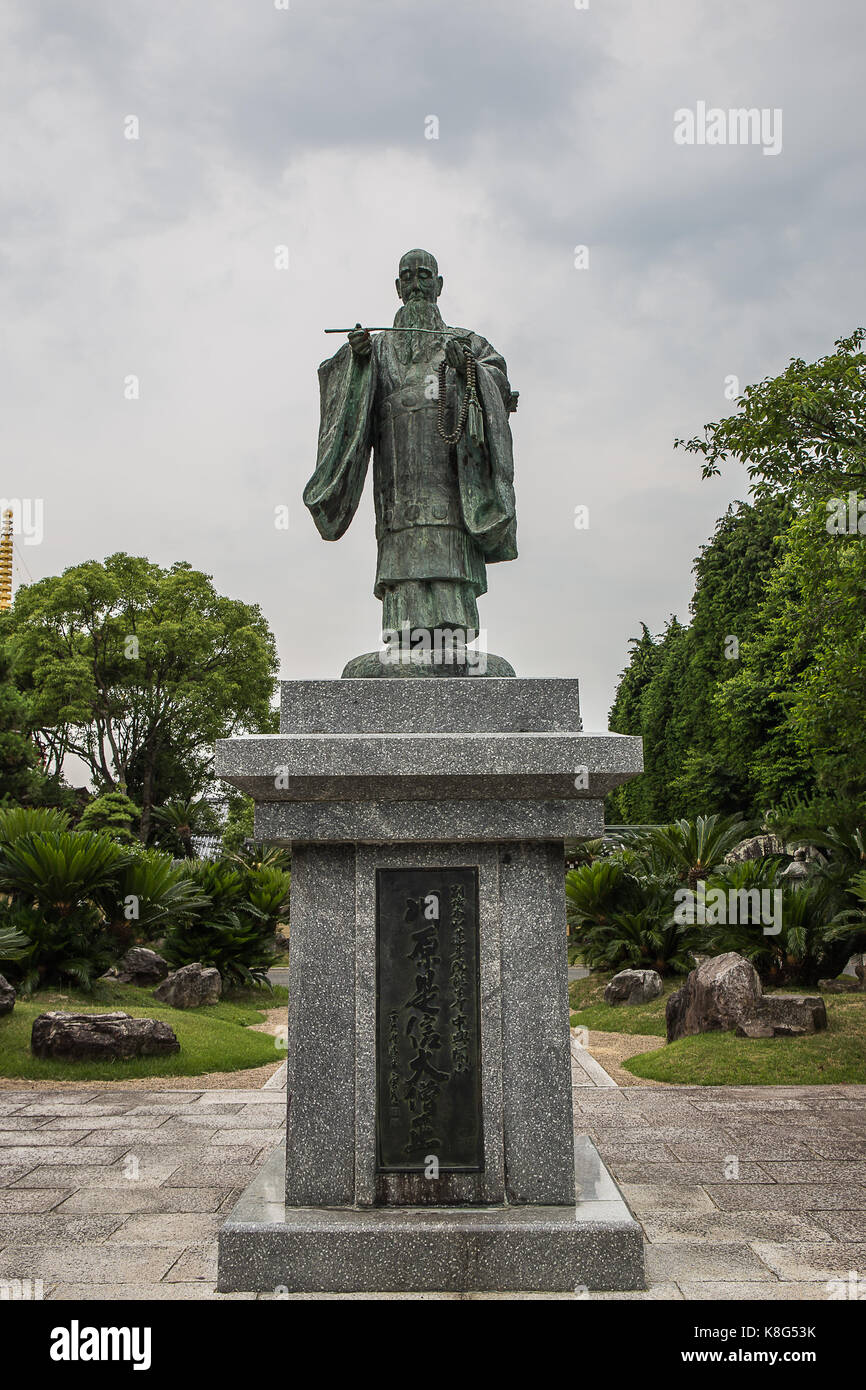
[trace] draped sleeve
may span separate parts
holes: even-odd
[[[304,489],[303,498],[323,539],[336,541],[345,533],[357,509],[366,477],[373,437],[373,405],[376,377],[375,353],[365,359],[356,358],[348,344],[344,344],[334,356],[321,364],[318,371],[320,390],[320,426],[316,470]]]
[[[511,392],[505,361],[484,338],[472,333],[471,345],[476,361],[477,392],[482,405],[485,439],[483,445],[474,444],[466,428],[457,447],[457,460],[462,512],[466,528],[478,544],[487,563],[511,560],[517,557],[516,536],[516,511],[513,481],[513,451],[508,409]]]

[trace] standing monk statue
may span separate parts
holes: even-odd
[[[466,648],[480,633],[476,599],[487,590],[486,565],[517,558],[512,443],[508,414],[517,407],[504,360],[480,334],[446,326],[437,305],[443,284],[435,257],[417,248],[401,257],[396,287],[401,302],[392,327],[374,336],[359,325],[348,333],[348,342],[319,368],[321,419],[316,469],[303,495],[323,539],[335,541],[345,533],[358,507],[372,449],[378,554],[374,594],[383,602],[383,641],[391,650],[396,635],[410,635],[414,650],[441,650],[441,635],[451,636],[450,650],[464,656],[443,668],[428,659],[389,666],[382,652],[356,658],[346,666],[343,676],[369,676],[483,673]],[[514,675],[506,660],[486,655],[486,675]]]

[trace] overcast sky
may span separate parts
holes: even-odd
[[[601,728],[641,619],[658,631],[672,612],[686,619],[694,557],[731,499],[747,495],[740,469],[710,483],[672,441],[729,412],[726,377],[744,384],[781,370],[793,354],[811,360],[864,321],[863,6],[843,0],[592,0],[580,11],[571,0],[439,0],[291,0],[287,11],[268,0],[21,0],[3,7],[3,177],[0,184],[2,495],[45,498],[45,540],[18,549],[34,579],[121,549],[166,564],[183,559],[211,574],[221,592],[260,604],[277,637],[284,677],[337,677],[347,659],[377,646],[381,607],[371,594],[376,560],[370,482],[352,527],[338,544],[322,542],[300,498],[315,463],[319,362],[336,348],[324,326],[392,322],[398,256],[415,245],[436,253],[446,283],[440,305],[446,321],[482,332],[505,357],[521,404],[514,423],[519,560],[489,568],[490,593],[479,602],[490,649],[511,659],[519,674],[580,676],[585,727]],[[767,157],[759,146],[676,145],[674,111],[706,105],[782,110],[782,152]],[[139,377],[140,399],[125,400],[124,379]],[[590,268],[575,269],[574,246],[586,244]],[[280,503],[291,509],[288,531],[273,524]],[[274,267],[278,245],[289,247],[289,270]],[[589,507],[588,530],[573,526],[578,505]],[[135,115],[140,138],[124,138]]]

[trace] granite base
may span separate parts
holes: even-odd
[[[286,1207],[285,1200],[285,1148],[279,1145],[237,1203],[219,1235],[219,1291],[224,1292],[497,1292],[628,1290],[645,1288],[644,1237],[590,1140],[578,1136],[575,1149],[576,1206],[564,1207],[541,1205],[462,1208],[389,1207],[348,1209]]]

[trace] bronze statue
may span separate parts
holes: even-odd
[[[322,537],[336,541],[346,531],[358,506],[372,449],[378,557],[374,593],[383,602],[383,638],[387,644],[395,633],[458,634],[458,645],[472,643],[480,631],[476,598],[487,590],[486,565],[517,558],[510,411],[517,409],[504,360],[480,334],[446,326],[437,305],[443,282],[434,256],[417,248],[401,257],[396,287],[402,303],[391,330],[352,329],[346,344],[319,368],[321,419],[316,469],[303,494]],[[349,663],[343,675],[403,674],[375,669],[372,655]],[[500,668],[489,670],[487,674],[514,674],[499,657]]]

